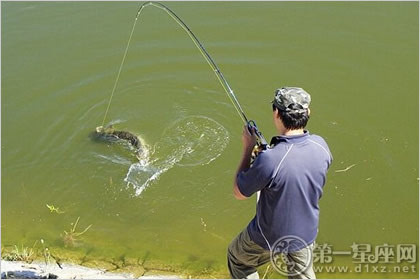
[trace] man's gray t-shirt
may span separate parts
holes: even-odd
[[[254,242],[266,249],[270,249],[277,240],[285,236],[292,235],[303,239],[308,245],[315,241],[318,232],[319,210],[318,202],[322,195],[322,191],[325,184],[327,171],[332,161],[332,157],[328,146],[321,136],[312,135],[305,130],[304,134],[292,136],[281,136],[273,137],[271,143],[273,147],[260,153],[250,168],[239,173],[237,177],[237,184],[240,191],[243,195],[248,197],[257,191],[261,191],[257,207],[256,215],[248,226],[249,235]],[[294,248],[298,250],[302,248]]]

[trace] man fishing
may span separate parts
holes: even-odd
[[[242,133],[243,151],[240,163],[235,177],[233,190],[235,198],[241,200],[246,199],[256,192],[260,193],[255,216],[248,225],[230,244],[228,248],[228,267],[232,278],[259,278],[257,267],[270,261],[270,254],[283,238],[294,238],[301,241],[299,246],[291,246],[284,251],[283,257],[287,266],[287,272],[288,278],[315,279],[315,274],[312,267],[312,251],[318,231],[319,211],[319,202],[326,179],[326,173],[332,161],[332,157],[327,144],[322,137],[310,134],[305,128],[309,118],[310,111],[309,107],[311,99],[309,94],[301,88],[291,87],[283,87],[275,91],[275,97],[272,103],[274,124],[279,134],[272,138],[269,149],[261,151],[251,166],[251,157],[256,141],[255,130],[250,131],[246,125]]]

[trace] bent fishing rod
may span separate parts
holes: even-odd
[[[133,33],[137,22],[144,8],[148,6],[152,6],[163,10],[179,25],[183,28],[200,52],[215,74],[229,98],[242,120],[247,126],[250,133],[255,133],[258,146],[264,149],[267,147],[267,142],[254,121],[247,118],[239,102],[230,86],[222,73],[203,45],[183,20],[177,16],[174,12],[162,3],[149,1],[140,5],[136,15],[129,39],[125,51],[117,76],[106,111],[102,124],[103,127],[105,121],[118,80],[126,57]]]

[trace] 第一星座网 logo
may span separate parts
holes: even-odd
[[[289,236],[284,236],[277,240],[272,246],[270,255],[272,264],[275,269],[282,275],[292,277],[301,274],[306,271],[312,262],[312,249],[304,240],[297,236],[291,235],[287,235]]]

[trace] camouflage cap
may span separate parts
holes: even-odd
[[[283,87],[276,90],[274,100],[271,102],[279,109],[288,112],[301,113],[305,112],[309,107],[311,101],[311,97],[306,91],[301,88],[293,87]],[[290,109],[289,106],[293,104],[301,105],[302,109]]]

